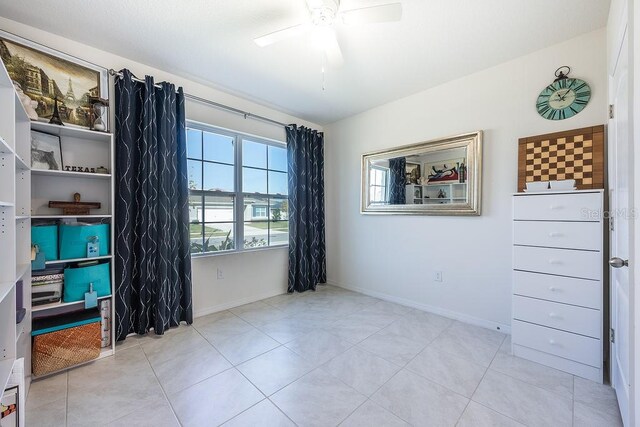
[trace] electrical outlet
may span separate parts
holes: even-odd
[[[224,274],[222,269],[220,268],[218,268],[217,271],[217,279],[222,280],[220,279],[224,279]]]
[[[437,282],[443,282],[443,280],[442,271],[435,271],[434,274],[433,280]]]

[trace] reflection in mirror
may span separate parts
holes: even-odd
[[[415,213],[430,214],[479,215],[480,175],[481,131],[456,137],[422,143],[381,152],[363,155],[363,174],[362,213]]]

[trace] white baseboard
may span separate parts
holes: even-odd
[[[273,291],[261,294],[253,295],[249,297],[234,300],[208,307],[194,310],[194,318],[201,317],[210,314],[233,308],[275,296],[283,294],[287,291],[283,292],[275,292]]]
[[[511,326],[479,318],[465,314],[425,304],[420,303],[404,298],[398,297],[356,286],[340,284],[332,280],[328,279],[327,284],[353,291],[384,300],[407,306],[466,323],[509,334],[511,333]]]

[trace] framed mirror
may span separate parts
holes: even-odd
[[[455,215],[480,215],[481,209],[482,130],[457,136],[440,139],[364,154],[362,160],[361,214]]]

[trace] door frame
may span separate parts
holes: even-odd
[[[632,138],[631,153],[633,159],[631,200],[635,210],[630,226],[631,235],[630,240],[630,310],[632,334],[630,344],[631,353],[630,357],[630,372],[632,381],[630,389],[630,413],[631,425],[640,425],[640,390],[638,386],[640,382],[640,368],[635,362],[640,356],[640,321],[637,307],[640,307],[640,292],[636,292],[635,284],[640,276],[640,231],[640,221],[638,207],[636,203],[640,202],[640,171],[640,155],[640,150],[634,146],[640,141],[640,126],[633,125],[640,120],[640,55],[634,55],[635,47],[640,48],[640,3],[632,0],[625,0],[628,9],[629,41],[629,81],[631,94],[630,99],[630,134]]]
[[[634,171],[640,171],[640,149],[634,149],[635,141],[640,141],[640,126],[634,126],[640,119],[640,55],[634,55],[634,46],[640,46],[640,1],[628,0],[612,0],[610,8],[607,26],[608,45],[607,60],[607,70],[608,80],[612,77],[623,42],[625,33],[627,31],[629,102],[629,135],[630,141],[629,154],[633,159],[630,169],[629,186],[629,203],[635,210],[629,223],[629,335],[629,378],[630,382],[629,397],[629,410],[628,419],[631,426],[640,424],[640,390],[637,385],[640,384],[640,367],[635,362],[640,355],[640,327],[636,327],[639,321],[636,307],[640,307],[640,292],[636,292],[635,284],[636,278],[640,278],[640,251],[636,252],[636,248],[640,248],[640,233],[635,233],[636,229],[640,230],[640,220],[635,202],[640,200],[640,174]],[[609,255],[615,256],[613,252]]]

